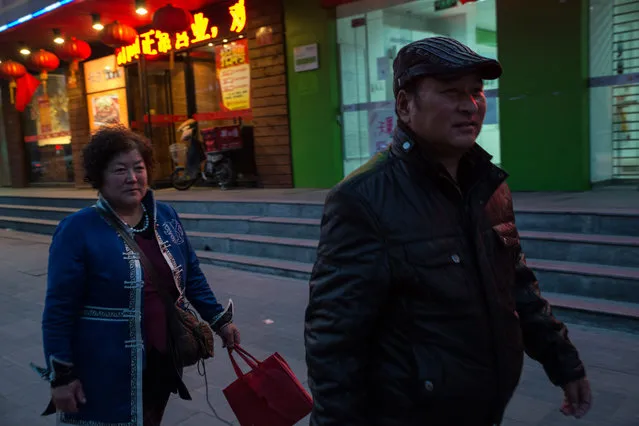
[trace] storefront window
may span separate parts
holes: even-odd
[[[215,4],[194,13],[194,23],[189,30],[179,33],[173,41],[166,34],[154,29],[148,30],[134,43],[116,51],[117,64],[125,67],[127,94],[132,128],[149,136],[154,146],[155,157],[154,180],[157,185],[163,186],[169,184],[175,166],[170,153],[170,146],[180,141],[181,135],[178,129],[182,123],[191,118],[197,122],[200,131],[216,127],[238,124],[241,118],[246,125],[251,116],[250,93],[250,66],[248,60],[248,41],[243,33],[246,24],[244,0],[238,0]],[[144,54],[144,60],[140,62],[140,53]]]
[[[74,181],[70,128],[68,110],[68,102],[65,76],[60,74],[49,74],[46,95],[43,91],[43,85],[39,86],[29,104],[22,115],[24,135],[30,180],[31,183],[69,183]]]
[[[590,37],[590,116],[591,182],[604,182],[612,180],[630,180],[639,179],[639,84],[635,83],[639,72],[639,0],[591,0],[589,25]]]
[[[399,1],[385,2],[394,4],[381,10],[375,6],[380,3],[372,0],[366,0],[338,7],[338,35],[342,97],[342,121],[344,148],[344,171],[347,175],[368,160],[372,154],[386,147],[396,122],[392,84],[392,63],[399,49],[409,43],[426,37],[442,35],[456,38],[484,56],[497,58],[495,0],[469,3],[462,6],[435,11],[435,0]],[[494,156],[493,162],[500,163],[500,147],[498,113],[497,81],[489,81],[485,86],[488,103],[488,111],[482,132],[477,142]]]
[[[204,46],[190,52],[193,69],[195,92],[195,101],[197,113],[194,117],[198,122],[200,130],[223,126],[236,125],[241,118],[244,125],[250,125],[252,120],[250,114],[251,110],[250,99],[250,66],[248,56],[248,39],[239,39],[231,42],[216,45]]]

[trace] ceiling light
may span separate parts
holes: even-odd
[[[136,12],[137,14],[143,16],[147,14],[148,14],[148,10],[146,8],[145,4],[145,0],[135,0],[135,4]]]
[[[228,43],[228,39],[224,39],[223,42],[224,43]]]
[[[54,43],[59,44],[63,44],[65,41],[61,34],[60,30],[56,28],[53,29],[54,39]]]
[[[208,46],[211,47],[213,46],[213,43],[208,43]]]
[[[240,35],[238,36],[240,39],[244,38],[244,35]]]
[[[28,48],[24,47],[20,49],[19,53],[25,56],[27,56],[31,54],[31,52]]]
[[[95,13],[91,15],[92,17],[92,28],[98,31],[100,31],[104,29],[104,25],[102,24],[100,19],[100,15]]]

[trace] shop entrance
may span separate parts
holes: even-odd
[[[168,58],[163,58],[127,67],[127,73],[129,96],[131,128],[145,134],[152,142],[154,149],[154,168],[153,179],[155,184],[159,186],[166,186],[170,181],[173,166],[168,146],[176,142],[178,137],[176,129],[188,116],[186,83],[186,72],[185,53],[176,56],[172,69]]]
[[[175,54],[173,61],[166,55],[153,58],[146,58],[139,63],[132,64],[126,67],[129,106],[131,127],[149,137],[153,143],[155,155],[155,165],[153,179],[156,186],[163,187],[169,186],[175,166],[170,153],[170,145],[180,142],[181,136],[177,129],[190,117],[197,122],[196,134],[200,141],[205,141],[204,133],[209,134],[216,128],[238,128],[244,142],[241,152],[229,152],[225,154],[231,158],[237,173],[235,181],[239,184],[255,182],[256,176],[252,140],[252,117],[249,103],[237,105],[228,102],[242,103],[243,99],[229,98],[229,90],[224,88],[230,78],[232,83],[237,85],[240,77],[250,81],[246,41],[242,37],[235,41],[224,40],[221,44],[210,43]],[[228,51],[240,51],[245,57],[246,76],[242,75],[240,70],[234,70],[235,74],[225,78],[229,66],[220,58]]]

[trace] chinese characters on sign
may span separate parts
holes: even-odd
[[[231,32],[241,33],[244,29],[246,25],[246,10],[244,0],[239,0],[237,4],[234,5],[229,8],[230,13],[233,19],[231,26]]]
[[[393,131],[396,123],[396,116],[394,110],[391,108],[382,108],[378,109],[369,110],[369,117],[368,121],[369,127],[369,137],[370,155],[374,155],[376,153],[385,150],[389,145],[392,140]]]
[[[160,54],[166,54],[172,51],[180,50],[188,48],[192,45],[208,41],[217,38],[220,32],[220,28],[214,25],[210,25],[210,20],[201,12],[193,15],[194,21],[191,25],[190,31],[184,31],[180,33],[172,34],[153,29],[139,35],[135,42],[132,44],[116,50],[118,65],[125,65],[133,61],[138,59],[141,54],[148,56],[154,56]],[[246,28],[246,11],[244,0],[239,0],[227,9],[231,19],[230,31],[236,33],[240,33]]]

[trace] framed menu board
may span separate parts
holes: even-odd
[[[90,61],[84,63],[84,72],[90,128],[93,133],[101,127],[116,124],[120,124],[129,127],[127,101],[125,83],[125,70],[121,67],[117,67],[115,55],[105,57]]]

